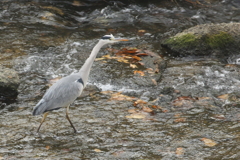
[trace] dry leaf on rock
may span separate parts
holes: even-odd
[[[133,113],[124,117],[128,118],[137,119],[141,119],[146,118],[146,114],[144,114],[140,112],[141,113]]]
[[[111,96],[110,100],[116,100],[123,101],[124,100],[131,101],[137,99],[135,97],[131,97],[121,94],[121,92],[119,92],[111,94]]]
[[[134,102],[134,106],[137,106],[139,104],[147,104],[147,102],[140,99],[138,99],[138,100]]]
[[[135,70],[134,73],[135,74],[139,74],[140,76],[144,76],[145,75],[143,71],[139,71]]]
[[[184,151],[184,149],[182,148],[177,148],[176,150],[176,154],[179,155],[183,155]]]
[[[137,68],[137,65],[134,64],[130,64],[130,67],[133,68]]]
[[[104,152],[99,149],[94,149],[95,152],[99,153],[100,152]]]
[[[217,97],[220,99],[227,100],[229,98],[229,94],[224,94]]]
[[[185,118],[181,117],[183,118],[178,118],[173,121],[175,122],[185,122],[186,120],[186,118]]]
[[[44,147],[48,150],[50,149],[50,146],[48,146]]]
[[[142,109],[144,112],[151,113],[154,111],[148,107],[144,106],[143,105]]]
[[[214,141],[210,139],[206,138],[202,138],[201,140],[205,143],[206,146],[212,147],[216,145],[217,143]]]

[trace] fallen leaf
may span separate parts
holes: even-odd
[[[186,118],[178,118],[173,121],[175,122],[185,122],[186,120]]]
[[[50,149],[50,146],[48,146],[44,147],[48,150]]]
[[[112,100],[116,100],[123,101],[124,100],[131,101],[137,99],[135,97],[131,97],[121,94],[121,92],[117,92],[117,93],[112,94],[110,99]]]
[[[175,101],[187,100],[194,101],[195,99],[191,97],[187,96],[180,96],[182,97],[178,97]]]
[[[169,111],[166,109],[161,111],[165,113]]]
[[[52,10],[56,12],[60,15],[64,15],[64,12],[60,9],[56,7],[50,6],[43,6],[40,8]],[[51,17],[53,14],[50,15]],[[48,16],[49,16],[49,15],[48,15]]]
[[[100,58],[95,58],[95,61],[98,61],[106,59],[107,58],[102,57]]]
[[[144,53],[138,53],[134,55],[138,56],[148,56],[148,54]]]
[[[133,113],[124,117],[127,117],[125,118],[138,119],[142,119],[146,117],[146,115],[142,113]]]
[[[137,113],[139,111],[136,109],[130,109],[129,108],[128,113]]]
[[[205,143],[206,146],[212,147],[216,145],[217,143],[214,141],[210,139],[206,138],[202,138],[201,140]]]
[[[94,149],[95,152],[99,153],[100,152],[104,152],[102,150],[98,149]]]
[[[113,93],[113,91],[107,90],[105,91],[100,92],[103,94],[108,94],[108,95]]]
[[[115,156],[119,156],[125,152],[123,151],[116,151],[118,152],[114,152],[113,155]]]
[[[137,106],[139,104],[147,104],[147,102],[140,99],[138,99],[138,100],[134,102],[134,106]]]
[[[143,66],[146,65],[142,62],[138,62],[138,64]]]
[[[183,113],[178,113],[174,115],[175,118],[179,118],[182,114]]]
[[[177,148],[176,151],[177,156],[178,155],[182,155],[184,153],[184,149],[182,148]]]
[[[144,52],[150,56],[154,57],[158,57],[157,56],[154,52],[148,50],[144,50]]]
[[[153,84],[157,86],[157,81],[155,79],[151,79],[153,83]]]
[[[227,100],[229,98],[229,94],[224,94],[217,97],[220,99]]]
[[[211,97],[198,97],[198,100],[206,100],[213,99]]]
[[[72,4],[74,6],[82,6],[81,2],[74,0]]]
[[[154,111],[148,107],[144,106],[143,105],[142,110],[145,112],[147,112],[150,113]]]
[[[130,64],[130,67],[133,68],[137,68],[137,65],[134,64]]]
[[[140,76],[144,76],[145,75],[143,71],[139,71],[135,70],[134,73],[135,74],[139,74]]]
[[[157,109],[161,109],[161,107],[154,105],[152,105],[152,108]]]
[[[117,60],[118,62],[129,63],[129,62],[126,58],[122,57],[119,57]]]
[[[133,56],[131,57],[139,61],[141,60],[141,58],[137,56]]]
[[[147,30],[138,30],[138,32],[143,33],[147,32],[145,31]]]
[[[217,114],[213,115],[211,118],[210,116],[211,119],[220,120],[224,120],[225,118],[226,117],[222,114]]]

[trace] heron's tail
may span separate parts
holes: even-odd
[[[45,100],[43,99],[41,99],[38,103],[33,109],[33,110],[32,114],[35,115],[39,115],[45,112],[45,107],[44,106]]]

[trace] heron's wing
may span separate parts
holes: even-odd
[[[33,111],[33,115],[38,115],[44,113],[44,112],[53,110],[58,109],[62,107],[65,107],[71,104],[81,93],[83,89],[83,84],[78,81],[79,77],[77,77],[73,75],[74,76],[68,76],[63,78],[58,81],[47,90],[43,97],[39,102],[34,108]]]

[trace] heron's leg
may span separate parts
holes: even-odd
[[[68,115],[69,107],[71,105],[69,105],[66,110],[66,117],[70,124],[73,129],[74,129],[74,133],[78,132],[77,131],[75,128]]]
[[[38,133],[40,129],[42,124],[47,116],[48,114],[48,112],[45,112],[42,119],[40,124],[37,130]]]

